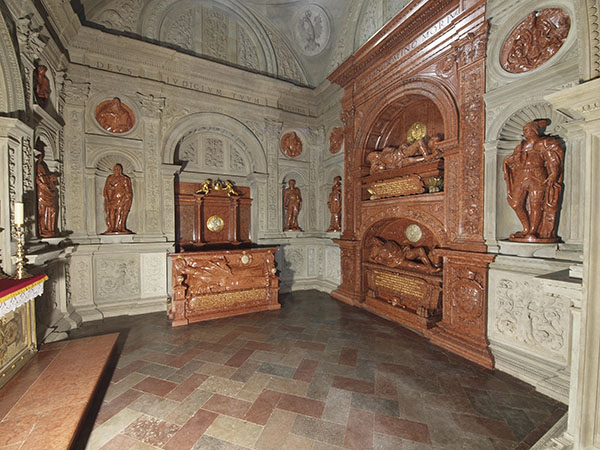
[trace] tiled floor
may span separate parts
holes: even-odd
[[[565,413],[565,406],[535,392],[530,386],[500,372],[490,373],[432,345],[406,329],[361,310],[350,307],[314,290],[280,296],[283,309],[172,329],[164,314],[117,318],[87,324],[72,334],[72,338],[121,330],[117,364],[98,412],[92,411],[93,431],[82,434],[80,446],[89,449],[245,449],[327,449],[342,448],[365,449],[527,449]]]

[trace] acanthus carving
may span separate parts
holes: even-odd
[[[332,130],[330,137],[330,145],[329,147],[330,153],[334,154],[338,153],[341,149],[343,145],[344,141],[344,132],[341,127],[337,127]]]
[[[206,166],[214,168],[224,168],[224,154],[223,141],[219,139],[215,138],[207,138],[206,142],[205,157],[205,162]]]
[[[460,266],[451,266],[448,275],[448,287],[447,292],[450,296],[451,311],[449,311],[454,328],[460,331],[463,326],[474,327],[481,323],[483,314],[485,310],[485,281],[480,268],[471,268],[467,266],[458,265]],[[465,328],[464,334],[468,336],[474,333]]]
[[[192,8],[181,12],[180,16],[171,23],[165,37],[165,40],[178,46],[185,49],[192,50],[193,48],[193,22],[194,12]]]
[[[513,30],[506,40],[502,49],[500,58],[502,67],[510,73],[521,73],[529,71],[541,66],[553,56],[562,46],[570,30],[571,22],[566,12],[558,8],[548,8],[541,11],[533,11]]]
[[[32,16],[30,15],[21,18],[17,20],[17,37],[21,53],[24,54],[27,58],[32,63],[40,57],[46,45],[46,39],[41,35],[42,27],[34,28],[32,22]]]
[[[215,9],[204,7],[202,10],[202,19],[203,25],[202,29],[203,33],[202,39],[203,43],[203,49],[204,53],[215,58],[222,59],[226,54],[228,38],[228,21],[226,15]]]
[[[146,117],[158,119],[160,116],[165,107],[166,98],[162,97],[156,97],[151,94],[147,95],[139,92],[135,95],[137,95],[138,105],[142,112],[142,114]]]
[[[112,8],[103,10],[99,17],[95,21],[109,29],[117,30],[132,33],[136,33],[138,16],[144,5],[142,0],[121,0],[114,3]]]
[[[503,338],[516,341],[527,346],[536,347],[556,353],[564,353],[565,336],[569,326],[569,303],[559,295],[544,293],[537,285],[525,280],[500,279],[496,288],[496,308],[493,326],[496,332],[501,334]]]
[[[461,66],[464,66],[472,63],[478,59],[483,59],[486,55],[486,50],[489,27],[489,23],[487,22],[475,32],[468,33],[467,36],[455,44],[453,46],[458,57],[458,61]]]
[[[90,83],[82,83],[74,82],[70,79],[66,79],[63,88],[62,94],[66,103],[70,105],[84,105],[88,97],[90,89]]]
[[[273,46],[277,59],[278,75],[285,79],[291,80],[303,83],[307,83],[302,70],[295,59],[292,53],[281,40],[281,39],[269,30],[267,30],[267,34]]]
[[[238,23],[237,32],[237,62],[243,66],[255,70],[260,70],[260,64],[257,49],[254,43],[246,31]]]
[[[290,132],[283,135],[281,139],[281,149],[284,154],[290,157],[298,157],[302,153],[303,147],[302,141],[298,135],[294,132]]]

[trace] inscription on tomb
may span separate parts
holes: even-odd
[[[410,175],[389,181],[373,183],[370,189],[371,196],[371,200],[376,199],[425,193],[425,189],[421,178],[417,175]]]
[[[375,271],[375,282],[377,286],[393,290],[397,292],[415,297],[421,298],[425,296],[427,292],[427,286],[424,281],[406,276],[398,275],[380,271]]]

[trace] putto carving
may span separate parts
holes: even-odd
[[[294,30],[296,39],[302,52],[308,56],[312,56],[320,54],[328,44],[330,36],[330,24],[328,16],[322,8],[315,4],[311,4],[302,9],[296,17]]]
[[[112,99],[104,101],[97,106],[95,113],[96,120],[102,128],[112,133],[123,133],[132,129],[135,123],[135,117],[133,112],[128,106],[121,102],[119,98],[116,97]]]
[[[132,204],[133,194],[131,180],[128,176],[123,174],[123,169],[121,164],[115,164],[113,170],[113,174],[107,177],[103,193],[105,201],[104,203],[105,209],[107,229],[104,234],[130,234],[133,232],[126,228],[126,221]]]
[[[299,136],[294,132],[290,132],[283,135],[281,139],[281,149],[284,154],[290,157],[298,157],[302,153],[302,149],[303,145],[301,140]]]
[[[342,127],[337,127],[332,130],[330,137],[330,148],[329,146],[330,153],[334,154],[338,153],[341,149],[344,142],[344,135]]]
[[[299,226],[298,221],[298,217],[302,204],[302,198],[300,189],[295,186],[295,180],[290,179],[288,183],[288,188],[284,192],[283,203],[286,214],[286,218],[284,231],[303,231]]]
[[[435,254],[435,251],[429,250],[422,246],[401,245],[392,240],[388,240],[378,236],[374,236],[367,242],[368,256],[369,260],[375,263],[384,265],[388,267],[405,268],[432,273],[441,272],[441,258]]]
[[[51,172],[44,161],[45,151],[45,143],[38,138],[35,145],[35,149],[39,152],[37,156],[36,167],[37,205],[37,213],[38,237],[47,238],[56,236],[56,221],[58,206],[58,181],[57,174]]]
[[[44,108],[45,108],[49,100],[51,90],[49,80],[46,75],[47,67],[43,65],[38,65],[35,69],[33,74],[34,80],[34,94],[37,104]]]
[[[334,177],[334,182],[327,204],[331,214],[330,225],[326,232],[337,232],[341,231],[341,221],[342,199],[342,187],[341,182],[342,178],[339,176]]]
[[[502,67],[510,73],[521,73],[529,71],[541,66],[553,56],[562,46],[568,35],[571,25],[570,17],[564,10],[557,8],[550,8],[540,11],[533,11],[514,29],[505,42],[500,56]]]
[[[522,231],[510,235],[510,240],[522,242],[556,242],[556,222],[562,189],[564,154],[563,143],[556,137],[539,135],[544,131],[548,124],[548,120],[536,120],[526,124],[523,128],[524,140],[515,148],[513,154],[505,158],[503,165],[504,176],[507,186],[508,200],[509,204],[515,211],[523,227]]]

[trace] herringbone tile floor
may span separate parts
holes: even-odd
[[[327,295],[311,290],[280,296],[282,310],[213,321],[173,329],[163,313],[110,319],[89,323],[72,333],[72,338],[121,331],[116,366],[104,395],[92,413],[93,431],[83,434],[78,445],[90,449],[294,449],[463,449],[527,449],[566,412],[565,406],[536,392],[528,385],[502,373],[485,371],[433,345],[421,337],[397,325],[334,300]]]

